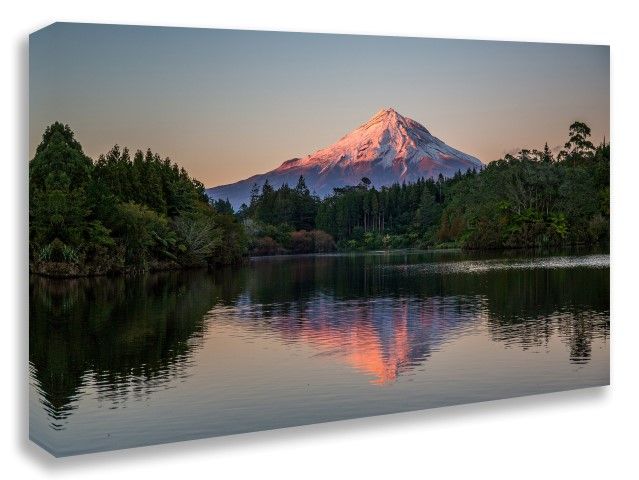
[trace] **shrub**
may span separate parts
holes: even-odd
[[[290,249],[292,253],[299,254],[306,253],[310,253],[314,251],[314,236],[309,232],[305,230],[299,230],[301,231],[292,232],[290,235]]]
[[[178,258],[180,263],[184,265],[205,265],[213,250],[216,241],[215,234],[216,234],[214,222],[202,215],[184,215],[173,220],[173,227],[176,232],[178,240]]]
[[[336,245],[333,237],[329,234],[321,230],[314,230],[310,233],[313,239],[314,251],[318,253],[325,253],[332,252],[336,250]]]
[[[175,246],[176,236],[169,226],[168,219],[145,206],[131,202],[118,204],[116,208],[117,212],[114,228],[114,233],[121,241],[125,250],[125,256],[127,263],[134,265],[145,265],[152,253],[162,257],[174,258],[171,249]]]
[[[270,237],[266,236],[267,237],[261,237],[255,240],[255,243],[252,252],[255,255],[273,255],[285,253],[285,251],[280,244]]]

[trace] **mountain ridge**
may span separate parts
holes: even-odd
[[[441,174],[448,177],[459,171],[483,168],[483,163],[474,157],[451,147],[433,135],[421,124],[412,119],[403,116],[391,108],[384,108],[358,127],[331,145],[305,157],[289,159],[273,170],[233,183],[207,189],[207,193],[211,199],[228,199],[236,210],[242,203],[248,203],[251,188],[256,184],[261,187],[267,179],[275,189],[286,183],[294,186],[302,174],[310,190],[322,197],[332,194],[334,188],[358,183],[362,177],[367,177],[376,188],[403,181],[409,182],[424,178],[433,178]]]

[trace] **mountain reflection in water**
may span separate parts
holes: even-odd
[[[479,336],[512,352],[533,351],[543,357],[559,342],[567,348],[562,361],[578,367],[591,361],[593,341],[609,342],[609,271],[607,255],[540,258],[489,258],[457,252],[307,256],[252,259],[249,265],[212,272],[196,271],[173,272],[134,277],[51,280],[35,276],[30,279],[30,363],[32,382],[52,430],[63,430],[89,391],[104,409],[117,409],[130,401],[143,402],[161,395],[168,389],[181,389],[195,369],[197,351],[211,349],[218,328],[229,327],[242,336],[242,341],[255,344],[256,356],[261,342],[276,341],[280,352],[303,344],[314,357],[341,364],[364,376],[371,389],[394,385],[428,365],[429,359],[460,339]],[[285,376],[297,367],[293,360],[272,375]],[[484,361],[486,372],[503,367],[491,366],[489,357],[482,359],[479,351],[471,361]],[[235,364],[224,365],[228,375],[233,376]]]
[[[208,317],[216,322],[244,323],[251,330],[265,335],[274,334],[286,342],[304,342],[316,349],[320,355],[337,356],[353,367],[372,376],[371,383],[381,384],[395,380],[400,373],[419,364],[442,344],[452,339],[465,329],[478,323],[481,315],[482,298],[448,297],[431,297],[420,300],[406,297],[357,300],[337,300],[322,294],[302,304],[270,304],[266,309],[260,304],[253,304],[249,298],[241,298],[236,306],[229,308],[215,308]]]

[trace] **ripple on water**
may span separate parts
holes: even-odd
[[[589,268],[610,268],[609,255],[588,255],[586,256],[563,256],[542,258],[518,259],[512,260],[502,259],[468,260],[397,265],[387,265],[380,267],[385,270],[398,270],[410,273],[435,273],[444,274],[467,273],[471,274],[499,270],[521,270],[544,269]]]

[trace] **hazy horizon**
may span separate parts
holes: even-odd
[[[444,142],[487,163],[520,148],[540,148],[546,141],[552,149],[564,144],[571,121],[582,120],[592,128],[594,144],[609,136],[609,47],[601,46],[273,32],[58,23],[37,32],[30,38],[30,117],[29,158],[33,156],[45,127],[57,120],[70,125],[87,154],[95,159],[117,143],[132,150],[148,148],[172,159],[209,187],[234,182],[275,168],[287,159],[305,156],[333,143],[369,119],[382,108],[390,107],[422,124]]]

